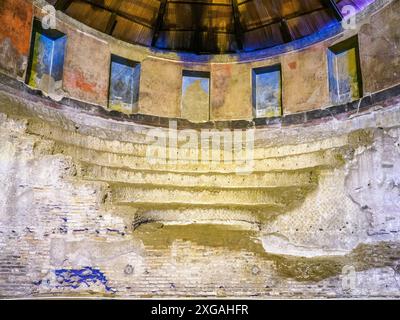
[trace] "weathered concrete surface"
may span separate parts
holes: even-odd
[[[270,128],[256,129],[255,159],[257,171],[247,176],[237,175],[233,169],[214,173],[209,164],[172,165],[167,168],[149,166],[145,157],[148,127],[135,124],[112,121],[87,114],[83,117],[67,107],[57,109],[2,92],[0,96],[0,137],[3,142],[0,153],[0,267],[0,295],[5,297],[50,296],[80,296],[147,297],[184,296],[298,297],[399,297],[398,268],[400,257],[399,233],[393,224],[399,220],[397,180],[399,150],[397,145],[400,110],[399,101],[385,108],[358,114],[352,118],[340,121],[333,118],[327,123],[305,127]],[[354,268],[356,285],[350,289],[345,286],[348,267]],[[264,203],[278,204],[277,197],[287,197],[281,210],[269,209]],[[256,210],[246,205],[262,201]],[[377,196],[368,197],[370,188],[376,190]],[[335,149],[334,157],[323,156]],[[385,183],[380,184],[380,177],[385,177]],[[227,163],[218,168],[230,168]]]
[[[381,129],[374,131],[374,143],[369,147],[358,150],[354,159],[349,165],[348,172],[346,179],[346,186],[350,190],[349,194],[351,198],[361,209],[365,213],[368,220],[368,227],[366,231],[368,235],[380,240],[387,240],[398,239],[400,231],[400,201],[399,197],[400,191],[400,132],[398,128]]]
[[[254,171],[247,175],[237,175],[235,163],[206,161],[200,164],[195,148],[185,153],[174,147],[167,150],[181,157],[174,163],[150,163],[146,157],[150,126],[105,119],[50,101],[12,91],[0,91],[0,253],[0,297],[63,296],[162,297],[211,297],[399,297],[400,263],[399,202],[399,144],[400,100],[395,97],[367,111],[355,111],[351,117],[337,115],[322,123],[309,123],[305,126],[270,127],[258,128],[255,133]],[[142,62],[142,73],[139,112],[172,117],[181,117],[182,69],[210,71],[210,64],[195,64],[156,58],[119,48],[122,44],[86,29],[82,32],[60,21],[59,29],[68,35],[65,89],[66,95],[106,106],[110,44],[113,51]],[[213,87],[213,104],[218,111],[212,115],[223,119],[238,114],[246,117],[249,84],[232,81],[240,75],[249,80],[251,68],[281,62],[291,80],[286,92],[289,112],[325,106],[327,78],[322,70],[318,85],[314,80],[315,65],[323,68],[326,46],[318,45],[299,52],[255,62],[238,64],[231,68],[216,64],[217,75]],[[391,86],[398,79],[389,75],[383,87]],[[165,134],[173,134],[174,130],[160,129]],[[348,269],[354,270],[349,282]]]
[[[372,16],[369,22],[362,26],[359,32],[360,55],[361,65],[363,76],[363,84],[365,93],[375,92],[391,86],[400,82],[400,32],[399,28],[400,22],[400,1],[395,1],[389,5],[382,11]]]
[[[332,172],[323,172],[320,177],[318,188],[312,193],[307,198],[301,205],[290,212],[278,217],[272,223],[265,225],[263,232],[263,245],[268,252],[307,256],[340,255],[349,252],[359,244],[367,240],[368,219],[360,206],[354,203],[346,190],[339,186],[344,186],[345,173],[341,170],[336,170]]]
[[[30,43],[32,23],[33,11],[31,2],[27,0],[2,0],[0,4],[0,69],[12,76],[23,78],[25,73],[28,59]]]

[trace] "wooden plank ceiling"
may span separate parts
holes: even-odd
[[[271,47],[292,41],[314,33],[327,26],[335,23],[342,18],[337,4],[342,0],[58,0],[55,7],[68,15],[98,30],[128,42],[157,48],[198,53],[226,53],[256,50]]]

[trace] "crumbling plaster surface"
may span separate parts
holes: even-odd
[[[0,96],[1,125],[0,180],[0,236],[1,256],[0,295],[4,297],[51,296],[99,296],[122,297],[130,296],[151,297],[177,296],[345,297],[398,296],[398,279],[400,250],[397,229],[393,224],[399,217],[397,183],[399,104],[395,100],[390,107],[356,114],[346,120],[331,119],[327,122],[306,127],[266,128],[256,130],[255,164],[265,172],[238,177],[234,172],[222,174],[196,172],[197,166],[176,167],[168,172],[134,170],[137,164],[144,165],[147,160],[133,160],[145,151],[146,134],[152,127],[103,119],[65,107],[55,109],[2,92]],[[260,190],[284,186],[289,191],[291,185],[307,189],[301,195],[288,193],[285,201],[292,204],[274,212],[266,207],[253,211],[244,206],[252,186]],[[357,285],[349,289],[343,286],[347,268],[355,268]],[[212,203],[223,199],[235,201],[237,207],[215,208]],[[137,207],[133,199],[137,194],[151,204],[148,208],[142,203]],[[241,186],[243,190],[231,190],[233,198],[228,198],[227,182],[232,187]],[[183,207],[169,204],[175,197],[182,197]],[[377,196],[370,196],[368,184],[370,180]],[[212,193],[195,192],[197,184]],[[118,197],[130,199],[128,204],[116,203]],[[207,207],[197,207],[194,202],[209,202]],[[321,151],[331,153],[334,157],[320,156]],[[279,167],[279,163],[291,163],[289,168]],[[184,196],[183,189],[191,190],[190,196]],[[389,201],[381,202],[387,192]],[[131,168],[121,165],[122,158]]]
[[[399,297],[400,252],[399,235],[399,137],[400,107],[398,98],[364,112],[355,112],[349,118],[339,115],[326,121],[299,126],[272,126],[255,129],[254,171],[246,176],[238,175],[230,163],[197,163],[195,153],[189,153],[189,163],[151,165],[144,156],[149,143],[148,134],[153,127],[103,118],[67,106],[12,91],[0,91],[0,247],[0,297],[60,296],[159,297],[211,297]],[[66,69],[67,79],[63,87],[74,98],[105,105],[108,79],[103,69],[109,62],[108,46],[121,53],[137,57],[154,77],[157,65],[164,64],[173,71],[151,88],[153,80],[142,76],[146,113],[162,110],[164,116],[179,116],[179,76],[184,67],[209,71],[209,65],[170,61],[118,48],[124,45],[78,25],[82,32],[62,24],[60,28],[71,37]],[[227,119],[234,116],[244,101],[240,98],[237,105],[218,92],[248,92],[250,84],[227,81],[228,85],[217,76],[211,86],[214,91],[213,105],[220,108],[214,118]],[[87,38],[102,66],[92,70],[87,62],[89,51],[79,45]],[[318,101],[299,96],[292,100],[293,106],[318,106]],[[382,88],[393,86],[398,79],[389,75],[382,80]],[[278,62],[278,57],[248,64],[253,67]],[[313,95],[311,83],[301,83],[306,93]],[[225,75],[235,70],[221,66],[215,69]],[[303,66],[289,59],[288,67]],[[158,101],[165,101],[167,108],[159,109]],[[348,288],[348,270],[354,271]],[[174,86],[170,87],[162,80],[168,78]],[[364,74],[367,89],[370,74]],[[243,64],[234,72],[242,73]],[[175,130],[159,129],[167,134]],[[239,110],[244,117],[248,111]]]
[[[398,127],[386,129],[382,128],[376,130],[374,134],[374,143],[367,148],[363,148],[355,155],[355,159],[349,164],[348,173],[346,179],[346,186],[349,190],[349,195],[354,202],[361,208],[367,218],[368,224],[366,230],[368,235],[375,240],[398,240],[400,231],[400,131]]]
[[[346,163],[342,168],[324,172],[319,177],[319,188],[312,193],[300,207],[287,214],[277,217],[273,222],[266,225],[263,230],[263,243],[266,250],[277,253],[282,253],[282,248],[294,255],[301,255],[308,256],[330,254],[344,254],[362,242],[373,243],[380,241],[398,241],[399,237],[400,194],[398,186],[399,182],[399,132],[397,118],[393,119],[392,125],[388,129],[382,121],[377,119],[376,114],[369,114],[353,120],[357,127],[375,121],[380,124],[367,132],[371,143],[358,146],[347,155]]]
[[[302,205],[286,214],[279,216],[272,222],[265,225],[262,231],[263,235],[263,244],[266,251],[283,254],[307,256],[341,255],[349,252],[366,239],[367,218],[360,208],[353,202],[344,186],[345,172],[340,169],[329,172],[323,172],[320,176],[318,188],[314,193],[307,197]]]

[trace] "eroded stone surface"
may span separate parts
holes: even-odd
[[[141,125],[112,122],[92,116],[80,117],[69,110],[51,109],[32,102],[27,110],[23,99],[10,96],[1,103],[0,134],[2,141],[0,156],[1,205],[0,224],[1,267],[4,272],[0,274],[2,296],[96,295],[123,296],[191,296],[336,297],[397,296],[399,253],[397,233],[391,224],[397,216],[396,197],[399,105],[360,114],[351,119],[301,128],[288,128],[284,131],[271,128],[256,131],[255,166],[263,170],[243,177],[230,170],[223,173],[206,172],[207,164],[203,164],[203,172],[197,172],[197,164],[171,167],[169,172],[152,169],[143,172],[147,128]],[[280,210],[269,209],[263,205],[278,195],[286,197]],[[348,267],[356,273],[356,286],[349,289],[345,286]],[[370,198],[368,184],[371,180],[376,196]],[[255,211],[246,206],[261,200]],[[334,152],[332,158],[323,155],[327,151]],[[295,193],[282,193],[294,187]],[[306,192],[300,194],[298,188],[305,188]],[[135,205],[135,199],[140,199],[140,206]],[[381,219],[386,214],[390,219]]]

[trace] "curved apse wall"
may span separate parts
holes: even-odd
[[[385,5],[385,1],[377,1],[364,9],[357,17],[356,27],[342,31],[339,24],[321,31],[321,35],[309,36],[296,43],[267,50],[239,55],[224,55],[204,56],[159,52],[121,42],[85,26],[58,12],[58,30],[66,35],[67,39],[62,87],[53,93],[59,97],[64,96],[108,108],[110,69],[111,54],[140,63],[140,82],[137,87],[137,102],[129,113],[175,118],[185,118],[196,122],[230,120],[251,120],[255,117],[252,78],[254,69],[280,64],[282,80],[281,87],[282,103],[282,115],[288,115],[318,109],[322,109],[337,104],[330,95],[329,80],[329,50],[332,46],[356,35],[359,51],[361,92],[365,95],[393,86],[399,82],[398,73],[395,72],[396,59],[389,64],[384,57],[376,54],[372,63],[370,52],[377,49],[375,39],[385,36],[390,30],[381,30],[379,35],[371,35],[367,27],[369,16],[381,7]],[[182,75],[184,71],[204,71],[210,73],[209,98],[208,110],[202,119],[191,118],[190,112],[182,114]],[[25,44],[18,61],[4,59],[4,70],[11,69],[23,77],[27,65],[17,65],[28,59],[32,13],[26,17],[24,32],[16,39],[4,36],[11,41]],[[35,6],[34,15],[39,18],[46,14]],[[382,81],[375,79],[378,73],[383,77]],[[388,33],[388,42],[394,43]],[[88,62],[96,59],[95,65]]]
[[[91,29],[58,12],[56,31],[43,31],[33,22],[46,14],[39,9],[47,3],[43,1],[7,0],[0,5],[0,16],[5,23],[0,26],[0,211],[0,297],[92,296],[127,297],[399,297],[399,291],[399,126],[399,1],[375,1],[358,13],[356,29],[344,30],[333,29],[321,39],[304,39],[297,49],[290,46],[240,55],[199,56],[160,52],[121,42]],[[132,75],[128,83],[140,83],[128,98],[136,103],[131,109],[109,109],[111,61]],[[231,157],[204,158],[201,133],[214,128],[213,134],[238,131],[241,135],[239,146]],[[281,84],[280,116],[274,108],[257,113],[257,84],[263,93],[271,82]],[[217,143],[208,149],[219,155],[227,150]],[[252,157],[237,158],[249,145]],[[279,94],[262,99],[279,104]],[[209,86],[209,104],[201,90]],[[184,144],[193,136],[197,144]],[[195,94],[183,95],[184,88]]]

